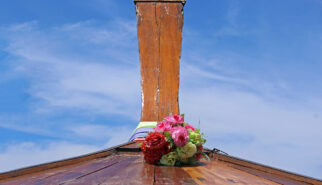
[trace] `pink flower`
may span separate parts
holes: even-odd
[[[169,116],[164,119],[174,125],[177,124],[183,124],[184,122],[184,118],[183,116],[174,114],[174,115]]]
[[[156,127],[153,129],[157,132],[161,132],[170,131],[172,128],[171,124],[169,124],[171,123],[167,121],[164,121],[157,123]]]
[[[185,145],[189,140],[189,134],[187,130],[183,127],[179,126],[175,127],[173,127],[170,132],[171,136],[172,134],[172,139],[173,139],[176,145],[180,147]]]
[[[186,129],[191,129],[192,131],[196,131],[198,129],[196,129],[191,125],[188,124],[186,125],[185,126]]]

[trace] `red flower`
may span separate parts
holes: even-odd
[[[198,153],[194,156],[196,160],[200,160],[201,156],[202,158],[202,153]]]
[[[200,151],[203,151],[203,145],[199,145],[198,147],[197,145],[197,149]]]
[[[157,164],[160,159],[161,159],[162,155],[169,153],[172,150],[170,149],[169,148],[169,142],[167,142],[166,138],[163,134],[156,132],[152,132],[146,137],[144,143],[143,143],[141,148],[143,152],[145,161],[152,164]]]

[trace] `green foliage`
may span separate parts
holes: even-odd
[[[206,157],[205,158],[209,161],[210,161],[210,159],[206,153],[202,152],[202,155]]]
[[[171,135],[169,131],[165,131],[167,132],[164,132],[164,134],[168,142],[173,142],[172,136]]]

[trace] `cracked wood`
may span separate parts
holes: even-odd
[[[182,33],[183,21],[183,3],[157,2],[141,2],[136,4],[139,48],[141,65],[142,104],[141,121],[159,121],[169,114],[179,114],[178,96],[179,82],[179,63],[181,52]]]

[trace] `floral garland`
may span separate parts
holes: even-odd
[[[200,129],[196,129],[191,125],[184,122],[184,115],[172,115],[167,117],[162,121],[158,123],[154,129],[154,132],[149,133],[145,139],[141,147],[143,152],[145,161],[151,164],[159,164],[169,166],[194,165],[198,163],[203,154],[206,155],[202,152],[203,148],[203,144],[207,141],[203,137],[203,133],[200,133]]]

